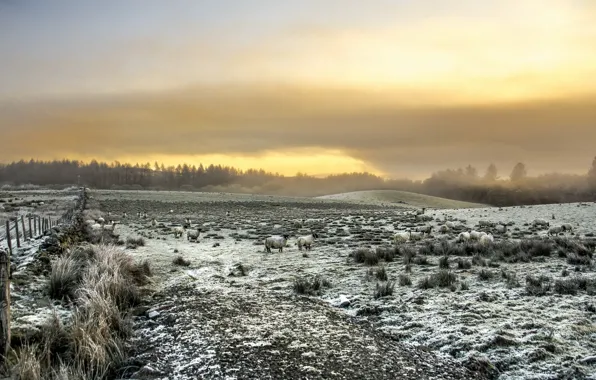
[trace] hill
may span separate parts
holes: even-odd
[[[429,208],[446,209],[469,208],[489,207],[488,205],[454,200],[403,191],[389,190],[373,190],[369,191],[360,191],[335,194],[316,197],[316,199],[337,200],[349,202],[366,203],[371,203],[376,204],[380,203],[396,205],[406,207],[414,207],[418,208],[425,207]]]

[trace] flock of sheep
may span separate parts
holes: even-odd
[[[404,230],[396,233],[393,238],[395,244],[401,244],[410,241],[422,240],[425,235],[430,235],[434,227],[430,225],[421,226],[415,227],[414,232],[410,227]],[[474,229],[467,228],[467,230],[459,233],[454,241],[459,242],[476,241],[485,245],[490,244],[494,242],[494,235],[490,232],[478,231]],[[548,236],[556,236],[562,233],[573,232],[572,224],[566,223],[556,226],[551,226],[549,222],[543,219],[536,219],[532,222],[532,226],[536,228],[548,228]],[[507,227],[511,224],[507,223],[498,223],[482,220],[477,223],[479,228],[490,230],[496,234],[505,235],[507,232]],[[443,236],[448,233],[466,228],[467,227],[458,224],[454,221],[450,220],[446,220],[437,229]],[[424,220],[419,216],[424,216],[425,208],[420,211],[410,212],[406,214],[415,216],[417,221]],[[427,220],[433,220],[432,216],[428,216]]]
[[[455,242],[462,242],[475,241],[485,245],[493,243],[495,238],[493,233],[503,236],[507,235],[507,227],[513,223],[496,223],[482,220],[478,222],[478,228],[486,231],[480,231],[468,228],[457,221],[445,219],[442,224],[436,227],[440,238],[448,237],[452,233],[458,233],[455,237]],[[409,227],[393,234],[393,242],[397,245],[409,242],[419,241],[431,235],[435,226],[428,224]],[[106,218],[102,217],[86,220],[85,223],[93,230],[107,230],[113,232],[117,224],[128,217],[126,212],[120,215],[114,215],[108,211]],[[185,234],[188,241],[198,242],[202,231],[198,225],[194,226],[189,218],[179,225],[171,227],[171,232],[175,238],[182,238]],[[533,227],[537,228],[548,229],[548,235],[553,236],[573,231],[572,225],[568,223],[555,226],[551,226],[547,220],[537,219],[532,222]],[[264,239],[265,252],[270,253],[272,249],[277,249],[280,253],[287,246],[291,235],[285,234],[271,236]],[[319,237],[315,232],[311,234],[297,237],[296,244],[299,250],[311,250],[314,242]],[[433,216],[426,214],[426,208],[420,210],[406,211],[404,215],[416,222],[429,222],[434,220]],[[167,228],[164,223],[160,223],[153,217],[149,225],[153,228],[161,227]],[[137,219],[148,219],[147,212],[137,212]]]

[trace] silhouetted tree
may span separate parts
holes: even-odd
[[[588,172],[588,182],[592,188],[596,188],[596,156],[593,160],[592,165],[589,171]]]
[[[484,176],[484,180],[487,181],[496,181],[498,176],[498,173],[497,168],[492,162],[488,167]]]
[[[513,182],[517,182],[523,179],[527,176],[527,173],[525,165],[523,163],[519,162],[514,167],[510,175],[510,180]]]
[[[470,165],[468,165],[465,170],[465,175],[470,179],[476,179],[478,176],[477,169],[474,167]]]

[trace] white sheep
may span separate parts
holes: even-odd
[[[423,234],[429,234],[432,232],[433,226],[429,225],[425,225],[427,226],[420,226],[416,228],[417,233],[418,232],[420,232]]]
[[[551,236],[556,236],[561,233],[565,230],[562,226],[551,226],[548,231],[548,235]]]
[[[470,240],[471,238],[471,236],[469,232],[461,232],[458,236],[457,241],[462,242],[466,242]]]
[[[266,251],[267,252],[271,253],[271,248],[279,249],[279,252],[283,252],[283,247],[285,247],[286,246],[289,235],[285,235],[281,236],[272,236],[265,239],[264,242],[265,247]]]
[[[103,217],[99,217],[96,221],[97,221],[97,223],[101,224],[105,224],[105,219]]]
[[[445,226],[449,228],[449,229],[453,229],[457,226],[456,225],[453,221],[447,221],[446,223],[445,221]]]
[[[409,231],[399,232],[395,234],[394,233],[393,239],[395,244],[404,243],[408,242],[410,239],[410,231],[408,230]]]
[[[563,228],[563,231],[568,232],[566,231],[572,232],[573,230],[573,226],[569,223],[565,223],[560,226]]]
[[[172,232],[173,232],[175,238],[182,237],[185,231],[185,227],[183,226],[176,226],[172,228]]]
[[[151,222],[151,226],[154,228],[158,227],[157,226],[157,222],[155,218],[153,218]]]
[[[422,232],[414,232],[410,231],[410,240],[414,241],[421,240],[423,239],[424,233]]]
[[[198,241],[201,230],[197,228],[198,229],[190,229],[186,231],[187,233],[187,237],[188,241],[195,240],[193,241]]]
[[[480,244],[485,245],[491,244],[494,242],[494,238],[492,234],[485,234],[481,236],[479,240]]]
[[[507,225],[503,224],[499,224],[495,226],[495,231],[498,233],[503,234],[507,232]]]
[[[315,233],[306,236],[302,236],[297,239],[297,243],[299,250],[302,250],[302,247],[305,247],[306,250],[311,250],[311,246],[314,241],[319,236]]]
[[[482,233],[478,231],[474,230],[471,230],[469,233],[471,241],[472,240],[479,240],[482,235]]]
[[[549,227],[550,225],[551,224],[547,221],[543,219],[535,219],[532,223],[533,226],[536,227],[540,226],[541,227]]]
[[[116,224],[113,220],[110,224],[104,225],[103,224],[103,228],[104,230],[114,232]]]

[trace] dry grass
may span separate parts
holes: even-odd
[[[75,304],[70,323],[65,327],[56,314],[49,319],[43,329],[43,335],[40,343],[33,345],[23,345],[15,354],[15,365],[11,368],[17,379],[104,379],[113,378],[115,371],[120,368],[124,361],[126,352],[124,342],[132,333],[132,325],[128,312],[131,307],[138,305],[141,299],[139,287],[148,283],[151,272],[148,262],[135,263],[131,256],[115,246],[102,246],[92,249],[78,249],[56,260],[48,286],[51,293],[63,299],[66,294]]]

